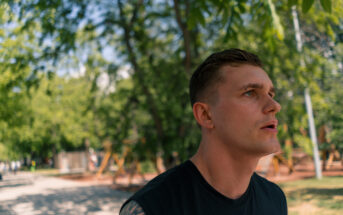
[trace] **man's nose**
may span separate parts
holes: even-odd
[[[265,107],[264,108],[263,112],[267,114],[268,113],[272,113],[270,112],[276,113],[280,111],[281,110],[281,106],[277,101],[270,97],[269,97],[267,101],[267,103]]]

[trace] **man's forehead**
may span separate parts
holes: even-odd
[[[261,68],[256,66],[248,65],[243,65],[241,66],[234,67],[230,66],[226,66],[222,68],[221,72],[222,74],[225,78],[225,82],[232,87],[239,90],[246,88],[255,88],[260,89],[265,88],[274,89],[273,84],[266,72]]]

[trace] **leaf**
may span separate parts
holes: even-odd
[[[330,35],[330,37],[334,42],[335,40],[335,33],[332,28],[331,25],[328,25],[327,28],[327,33],[329,37]]]
[[[188,28],[190,29],[194,28],[197,24],[198,23],[199,23],[203,26],[205,25],[205,21],[206,22],[204,17],[200,9],[196,8],[193,8],[191,12],[191,15],[187,22]]]
[[[302,5],[302,11],[303,13],[307,13],[312,6],[314,2],[314,0],[303,0]]]
[[[292,7],[292,6],[297,4],[298,2],[298,0],[288,0],[288,6],[289,8]]]
[[[246,11],[246,5],[244,3],[240,3],[237,5],[241,13],[245,13]]]
[[[275,6],[271,0],[268,0],[268,4],[270,8],[271,13],[273,21],[273,26],[276,32],[276,34],[279,40],[283,40],[284,38],[284,33],[283,26],[281,24],[280,19],[277,13],[276,14]]]
[[[322,6],[325,11],[331,13],[332,7],[331,0],[320,0],[320,2]]]

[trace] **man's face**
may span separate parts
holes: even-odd
[[[218,84],[217,91],[218,96],[217,101],[210,105],[210,112],[214,127],[212,130],[219,142],[224,144],[226,148],[233,152],[245,153],[262,156],[279,151],[280,147],[277,137],[277,124],[276,113],[280,111],[281,107],[274,99],[274,91],[273,84],[264,70],[259,67],[248,65],[240,65],[236,67],[228,66],[223,66],[220,70],[224,76],[224,81]]]

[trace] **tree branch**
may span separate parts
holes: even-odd
[[[158,113],[157,107],[151,93],[146,85],[144,80],[144,76],[141,69],[138,64],[133,49],[132,45],[130,41],[131,38],[129,25],[126,24],[125,20],[125,16],[123,11],[122,6],[121,0],[118,0],[118,4],[120,13],[121,25],[124,31],[124,38],[127,49],[129,56],[129,60],[132,65],[140,83],[140,86],[148,101],[150,114],[151,114],[154,121],[158,137],[160,141],[158,143],[158,150],[162,152],[162,146],[161,144],[163,140],[164,136],[162,121],[159,116]],[[132,25],[136,18],[133,17],[137,17],[137,12],[136,13],[136,15],[131,18],[130,24]],[[137,4],[136,7],[140,7],[140,4]],[[138,11],[138,8],[135,8],[135,12]]]
[[[129,23],[128,28],[131,29],[137,18],[138,11],[140,7],[143,3],[143,0],[139,0],[135,6],[133,13],[133,14]]]
[[[185,54],[185,67],[186,73],[190,76],[191,74],[191,70],[190,72],[191,66],[191,54],[190,37],[190,33],[187,27],[187,24],[183,23],[180,11],[179,4],[178,0],[174,0],[174,8],[176,16],[176,20],[180,29],[182,32],[184,44]],[[188,11],[188,6],[187,9]]]

